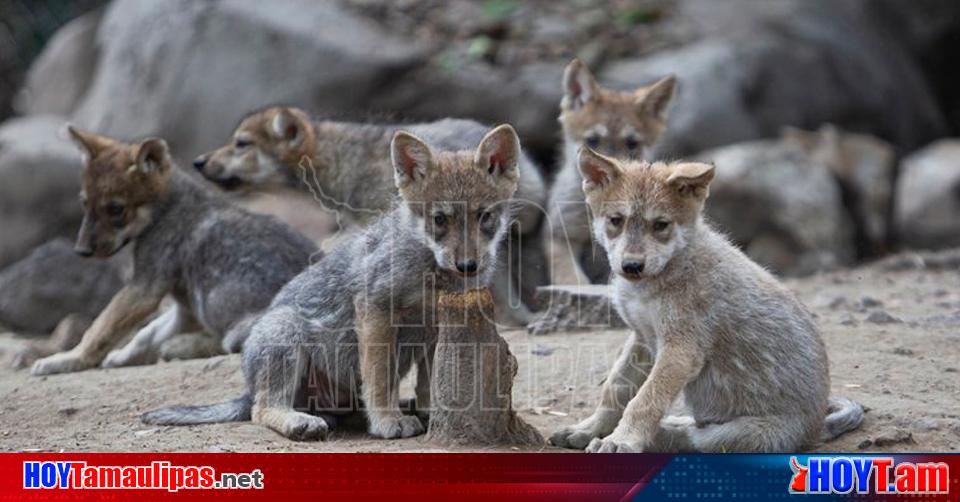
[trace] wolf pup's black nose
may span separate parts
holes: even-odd
[[[198,170],[202,170],[206,164],[207,160],[205,156],[202,155],[198,157],[193,161],[193,166]]]
[[[644,263],[642,262],[632,261],[623,263],[622,269],[625,274],[632,275],[638,275],[642,274],[644,267]]]
[[[474,260],[467,260],[456,263],[456,267],[459,272],[467,274],[471,274],[476,272],[478,268],[477,262]]]

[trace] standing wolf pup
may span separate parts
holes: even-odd
[[[556,284],[590,283],[588,276],[606,275],[605,264],[599,263],[596,270],[583,271],[580,264],[594,260],[590,253],[594,248],[591,241],[589,220],[581,186],[582,179],[576,167],[577,152],[583,145],[609,156],[628,159],[640,159],[647,155],[666,126],[667,110],[674,93],[675,77],[668,76],[650,85],[627,92],[617,91],[601,87],[585,65],[574,59],[566,68],[563,79],[563,96],[559,120],[562,125],[564,138],[563,161],[550,193],[548,208],[550,239],[546,244],[551,263],[551,283]]]
[[[463,119],[445,119],[429,123],[402,125],[365,124],[311,119],[303,110],[287,107],[272,107],[251,114],[238,125],[229,144],[196,158],[194,165],[205,177],[227,189],[257,186],[288,186],[311,191],[326,206],[346,216],[350,223],[367,226],[389,210],[397,192],[392,179],[391,159],[388,154],[392,137],[400,128],[416,135],[437,149],[455,151],[475,147],[490,128],[474,121]],[[540,171],[522,151],[519,156],[520,176],[515,197],[516,236],[521,249],[513,249],[515,274],[521,274],[516,285],[507,266],[498,267],[498,277],[492,284],[498,304],[498,313],[510,316],[515,323],[526,324],[533,317],[514,293],[520,292],[529,302],[536,287],[547,282],[543,247],[538,234],[546,197],[546,189]]]
[[[144,414],[142,420],[151,424],[176,425],[251,420],[294,440],[322,440],[334,424],[334,413],[356,410],[357,383],[363,398],[370,433],[383,438],[411,437],[425,431],[418,417],[401,414],[397,383],[417,360],[417,406],[428,407],[430,384],[427,371],[437,336],[433,318],[436,292],[461,291],[486,286],[493,276],[510,219],[512,197],[520,178],[520,143],[513,128],[504,124],[487,133],[475,151],[434,151],[424,141],[407,132],[396,132],[390,146],[395,182],[401,197],[391,212],[291,281],[277,296],[270,308],[255,324],[243,352],[242,364],[249,392],[237,400],[207,406],[163,409]],[[298,411],[296,403],[303,403],[305,396],[319,416]],[[313,381],[316,392],[310,397],[304,381]]]
[[[264,308],[283,285],[307,266],[316,247],[308,240],[272,218],[245,212],[213,194],[174,166],[165,141],[151,138],[134,145],[70,128],[69,133],[87,155],[82,175],[81,201],[85,212],[75,251],[84,256],[109,257],[129,243],[133,243],[133,276],[84,334],[81,342],[74,349],[36,361],[31,373],[38,375],[78,371],[99,365],[113,345],[150,316],[168,293],[177,303],[141,330],[125,348],[111,353],[105,364],[109,366],[155,362],[160,344],[181,331],[196,326],[223,339],[224,350],[238,351],[248,333],[252,315]]]
[[[591,452],[693,451],[710,452],[792,452],[860,426],[863,409],[846,399],[828,400],[829,380],[826,350],[811,315],[792,293],[704,222],[701,213],[714,173],[714,166],[697,162],[653,163],[614,160],[583,148],[578,160],[585,195],[591,211],[593,235],[605,250],[613,273],[614,303],[621,316],[634,330],[605,382],[599,407],[590,418],[559,431],[550,439],[555,445],[586,449]],[[693,419],[682,423],[660,422],[682,391]],[[653,355],[653,365],[648,374],[641,364]]]

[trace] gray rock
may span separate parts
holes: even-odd
[[[909,156],[903,161],[896,191],[895,222],[899,237],[905,246],[916,248],[941,249],[960,245],[960,169],[960,139],[950,139],[939,141]]]
[[[894,316],[883,310],[878,310],[870,313],[865,320],[867,322],[877,324],[893,324],[902,323],[902,320]]]
[[[900,428],[894,428],[881,433],[872,439],[872,444],[878,447],[883,447],[907,443],[915,443],[912,433]]]
[[[37,248],[26,258],[0,271],[0,320],[22,334],[48,334],[67,314],[76,314],[90,318],[96,317],[123,284],[116,259],[104,260],[80,257],[73,252],[73,243],[65,239],[56,239]]]
[[[813,129],[828,121],[845,128],[870,133],[891,141],[897,148],[912,149],[946,131],[944,118],[913,57],[888,34],[887,27],[876,22],[875,5],[868,1],[837,2],[830,0],[816,0],[794,3],[756,23],[733,23],[730,30],[722,30],[697,42],[642,58],[615,62],[600,73],[602,80],[627,86],[650,81],[669,73],[676,73],[680,83],[668,127],[657,150],[660,157],[677,157],[725,144],[775,135],[784,124]],[[752,8],[734,11],[750,19]]]
[[[712,184],[706,206],[706,214],[721,229],[729,234],[756,261],[781,273],[794,275],[811,273],[849,263],[855,258],[852,224],[844,210],[840,191],[827,168],[809,158],[804,151],[790,142],[776,141],[757,141],[728,146],[702,153],[698,157],[716,164],[716,177]]]
[[[195,2],[187,0],[117,0],[110,5],[99,25],[96,40],[101,48],[96,73],[73,118],[80,125],[103,134],[122,137],[163,136],[180,157],[188,159],[225,141],[241,117],[257,108],[282,102],[337,116],[363,114],[373,109],[372,102],[388,94],[402,92],[417,84],[407,73],[424,64],[426,50],[416,42],[391,36],[371,21],[351,13],[336,2],[313,2],[306,0],[279,0],[266,7],[257,0],[237,0],[229,2]]]
[[[81,163],[78,148],[58,135],[66,120],[53,116],[33,116],[6,121],[0,128],[0,222],[0,268],[21,258],[34,247],[56,236],[74,236],[78,228],[82,216],[77,197],[80,187],[79,176]]]
[[[852,314],[848,313],[843,313],[839,318],[839,324],[846,326],[857,326],[858,323]]]
[[[528,331],[535,335],[542,335],[560,331],[568,331],[582,329],[625,329],[626,325],[614,308],[610,301],[608,285],[552,285],[538,288],[538,299],[545,309],[534,322],[528,326]]]
[[[845,132],[831,125],[825,125],[814,133],[794,128],[786,128],[783,132],[784,140],[794,142],[807,152],[811,159],[829,168],[844,195],[845,208],[854,223],[859,254],[865,256],[877,255],[886,249],[890,223],[895,163],[895,151],[888,143],[868,135]]]
[[[926,417],[917,419],[913,422],[912,427],[915,431],[920,432],[928,432],[938,430],[940,429],[940,424],[934,419]]]
[[[49,114],[67,116],[71,114],[84,94],[93,76],[98,57],[98,52],[95,37],[104,10],[98,9],[72,20],[58,31],[45,46],[43,51],[33,62],[27,74],[24,85],[19,92],[13,106],[19,114],[26,115]]]

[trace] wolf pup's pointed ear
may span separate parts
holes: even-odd
[[[513,127],[508,124],[503,124],[488,132],[479,144],[474,157],[474,162],[477,167],[486,171],[493,176],[502,177],[508,180],[515,181],[519,179],[520,142],[517,134]]]
[[[563,88],[564,96],[561,103],[561,107],[565,109],[577,109],[596,97],[599,90],[599,86],[589,69],[579,59],[575,59],[569,63],[564,72],[563,81]]]
[[[578,153],[577,166],[580,173],[583,178],[582,190],[588,195],[599,190],[603,190],[607,188],[620,177],[622,172],[615,160],[597,153],[588,147],[581,147]]]
[[[91,158],[96,157],[98,153],[112,145],[114,141],[106,137],[81,130],[68,123],[65,127],[67,133],[71,140],[86,154]]]
[[[162,172],[169,168],[171,161],[167,144],[163,139],[157,138],[149,138],[140,143],[135,166],[141,173],[150,174]]]
[[[305,125],[299,117],[289,109],[285,108],[280,108],[271,121],[271,132],[274,137],[280,140],[284,141],[293,146],[299,145],[303,141]]]
[[[715,167],[711,164],[699,162],[681,162],[673,166],[673,171],[667,179],[667,183],[675,187],[681,196],[693,197],[701,200],[706,199],[709,193],[709,185],[715,175]]]
[[[641,88],[636,91],[637,99],[636,104],[637,110],[637,114],[641,116],[655,118],[661,120],[666,120],[668,108],[674,96],[676,85],[676,79],[674,75],[670,75],[648,86]]]
[[[397,187],[402,189],[412,183],[422,181],[433,166],[433,155],[428,145],[422,140],[413,134],[403,131],[397,131],[391,142],[391,158],[395,171],[395,182]]]

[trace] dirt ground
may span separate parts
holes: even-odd
[[[790,286],[816,312],[830,355],[833,394],[848,396],[868,408],[863,427],[815,449],[828,452],[919,451],[956,452],[960,442],[960,271],[957,266],[935,269],[890,271],[874,266],[788,281]],[[29,376],[26,371],[0,370],[0,451],[268,451],[365,452],[440,451],[421,439],[379,440],[364,434],[362,424],[338,428],[325,443],[295,443],[263,428],[246,423],[185,427],[155,427],[142,425],[136,417],[142,412],[164,405],[209,403],[240,395],[243,382],[238,370],[238,356],[223,356],[210,359],[162,363],[156,366],[103,370],[39,378]],[[625,334],[621,331],[566,333],[534,337],[522,331],[503,332],[519,360],[520,370],[514,386],[515,408],[547,437],[554,429],[587,416],[596,403],[599,385]],[[12,347],[17,344],[7,336],[0,346]],[[545,445],[539,451],[561,451]]]

